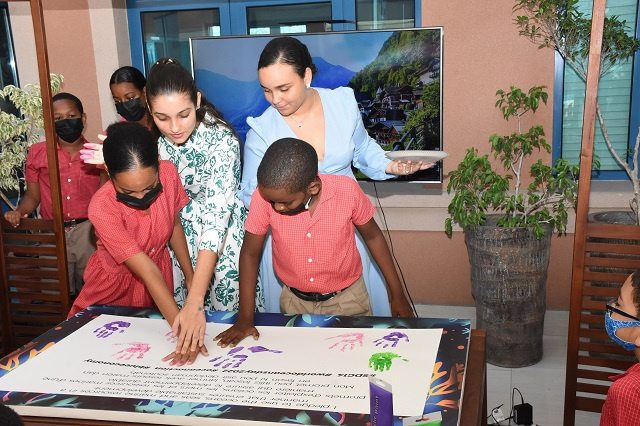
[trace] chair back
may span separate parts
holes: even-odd
[[[70,299],[67,275],[67,265],[63,263],[65,256],[58,251],[65,250],[64,237],[55,234],[53,220],[25,218],[21,220],[20,226],[14,228],[5,218],[0,218],[0,265],[2,280],[0,295],[2,329],[0,339],[1,356],[8,353],[30,341],[65,320],[70,308]]]

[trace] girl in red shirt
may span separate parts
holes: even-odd
[[[84,276],[85,284],[68,315],[71,316],[89,306],[97,304],[142,307],[158,307],[165,318],[177,334],[197,337],[207,324],[190,324],[187,330],[178,326],[179,309],[173,298],[173,284],[172,265],[167,246],[170,244],[187,279],[192,279],[193,273],[185,237],[178,213],[189,201],[175,166],[170,161],[159,161],[157,143],[151,133],[144,127],[136,123],[123,122],[109,126],[103,150],[106,168],[111,180],[101,187],[90,202],[88,214],[98,238],[97,250],[89,260]],[[182,355],[175,352],[164,359],[181,364],[194,362],[199,349]],[[203,345],[200,351],[207,356],[206,349]]]

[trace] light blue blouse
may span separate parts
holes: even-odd
[[[376,180],[384,180],[396,176],[386,173],[385,169],[391,160],[385,156],[385,152],[368,134],[364,126],[352,89],[343,87],[334,89],[313,88],[320,94],[325,120],[325,150],[324,160],[319,163],[319,173],[354,176],[351,168],[352,164],[370,178]],[[270,106],[259,118],[250,117],[246,119],[251,129],[248,132],[244,148],[243,171],[239,195],[248,208],[252,194],[257,186],[257,169],[268,146],[280,138],[289,137],[296,137],[276,108]]]

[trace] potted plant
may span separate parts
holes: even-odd
[[[552,48],[562,56],[566,64],[585,82],[586,76],[590,41],[591,19],[586,17],[577,7],[578,0],[517,0],[514,9],[525,14],[516,17],[516,23],[519,28],[519,33],[527,37],[542,48]],[[605,219],[610,218],[613,223],[619,222],[640,225],[640,169],[638,161],[640,153],[640,132],[632,149],[617,149],[614,145],[613,136],[609,133],[601,104],[596,100],[596,115],[603,140],[615,161],[624,170],[631,182],[633,189],[633,195],[629,203],[632,212],[607,213],[600,216]],[[625,21],[616,16],[605,17],[602,45],[601,62],[599,79],[615,69],[616,65],[624,63],[632,57],[640,46],[640,41],[633,36],[633,31],[627,26]],[[634,159],[630,165],[628,158]],[[590,220],[598,220],[592,215]]]
[[[40,132],[44,127],[44,123],[41,93],[39,84],[31,84],[21,88],[10,85],[0,91],[0,98],[7,99],[18,109],[21,116],[2,110],[0,112],[0,197],[9,208],[15,209],[19,202],[21,185],[24,179],[23,175],[27,152],[29,147],[40,140],[41,136]],[[57,93],[63,81],[63,75],[51,74],[51,86],[53,94]],[[17,198],[13,201],[12,192],[17,194]]]
[[[544,164],[540,159],[531,165],[527,177],[524,162],[536,152],[551,152],[542,125],[534,125],[525,133],[522,129],[522,116],[528,113],[533,114],[542,103],[546,104],[548,96],[544,86],[533,87],[526,92],[512,85],[509,91],[497,90],[497,105],[506,121],[514,118],[516,129],[512,134],[504,136],[493,134],[489,139],[492,154],[503,170],[496,171],[487,155],[479,156],[477,148],[470,148],[456,169],[449,173],[448,193],[455,192],[448,208],[450,217],[446,219],[445,229],[448,234],[452,233],[454,221],[463,228],[471,265],[472,292],[476,301],[477,327],[487,329],[487,362],[506,367],[520,367],[536,363],[542,358],[542,333],[546,307],[545,290],[552,231],[565,232],[569,208],[575,208],[576,200],[578,168],[559,158],[554,167]],[[525,189],[522,182],[526,179],[533,179]]]

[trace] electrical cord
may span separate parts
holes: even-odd
[[[395,263],[400,273],[400,276],[406,292],[412,307],[415,317],[419,318],[415,305],[411,296],[401,267],[396,257],[391,236],[384,211],[381,205],[380,199],[378,195],[376,183],[374,181],[373,185],[377,202],[383,219],[385,228],[389,241],[392,256]]]
[[[524,404],[524,401],[523,396],[519,389],[515,387],[512,390],[511,406],[510,419],[513,418],[514,412],[514,401],[515,391],[516,391],[520,394],[521,400],[521,404]],[[509,421],[509,425],[511,425],[511,421]]]
[[[494,423],[489,424],[488,426],[500,426],[502,421],[504,421],[509,420],[509,424],[510,424],[512,417],[511,415],[510,417],[500,420],[500,421],[495,418],[494,414],[493,414],[495,410],[501,408],[504,404],[498,405],[500,406],[495,407],[491,410],[491,414],[487,416],[487,419],[492,418]]]

